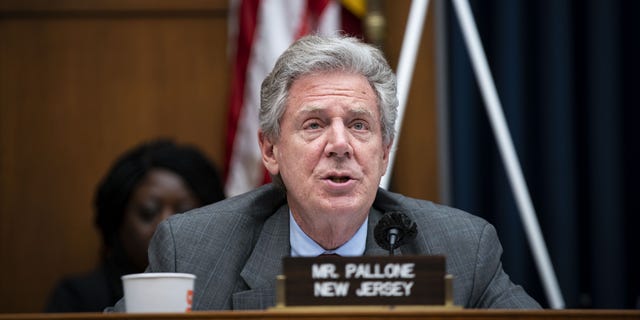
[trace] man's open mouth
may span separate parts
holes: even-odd
[[[350,177],[346,176],[330,176],[329,179],[330,180],[333,182],[338,183],[344,183],[350,180]]]

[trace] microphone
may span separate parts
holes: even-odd
[[[384,249],[389,250],[389,255],[394,256],[394,249],[395,249],[409,242],[415,238],[417,233],[417,226],[406,214],[399,212],[387,212],[380,220],[374,228],[374,237],[377,244]]]

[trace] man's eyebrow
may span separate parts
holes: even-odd
[[[362,116],[375,117],[373,112],[370,109],[362,107],[355,107],[349,110],[349,112],[350,114]]]
[[[302,113],[313,113],[322,111],[326,109],[327,108],[316,105],[308,105],[303,107],[297,112]],[[372,111],[367,108],[358,106],[357,106],[350,109],[348,113],[357,114],[363,114],[371,116],[375,115]]]
[[[303,107],[297,112],[300,113],[317,113],[323,110],[324,110],[324,108],[320,106],[316,105],[308,105]]]

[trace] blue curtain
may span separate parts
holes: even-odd
[[[640,301],[640,240],[639,173],[640,159],[638,155],[640,71],[637,61],[640,57],[640,1],[579,0],[471,0],[470,2],[510,130],[567,308],[638,308]],[[483,217],[495,225],[504,248],[503,265],[514,281],[523,285],[528,292],[544,305],[548,305],[485,110],[453,7],[447,0],[449,95],[449,130],[452,205]]]

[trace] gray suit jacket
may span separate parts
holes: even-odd
[[[273,185],[266,185],[248,193],[169,218],[159,225],[149,248],[150,264],[146,272],[182,272],[195,274],[197,278],[194,290],[193,310],[223,310],[264,309],[275,305],[275,278],[282,272],[281,259],[290,254],[289,231],[289,210],[283,190]],[[399,254],[446,255],[447,273],[454,275],[454,304],[470,308],[541,308],[520,286],[513,284],[502,268],[500,260],[502,250],[495,229],[483,219],[449,207],[437,205],[431,202],[409,198],[380,189],[370,213],[365,255],[388,255],[374,242],[373,228],[386,211],[403,211],[417,224],[418,234],[414,241],[401,247]],[[115,311],[122,311],[124,307],[122,299],[115,307]]]

